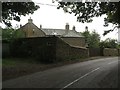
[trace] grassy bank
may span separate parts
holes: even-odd
[[[88,60],[92,60],[93,58],[93,60],[99,58],[103,58],[101,57],[93,57],[84,59],[72,60],[67,60],[63,62],[53,63],[46,64],[40,63],[40,62],[33,59],[17,58],[8,58],[2,59],[2,79],[3,81],[15,78],[26,75],[41,71],[42,71],[52,68],[65,65],[75,63],[84,61]]]

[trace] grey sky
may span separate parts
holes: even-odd
[[[41,8],[36,11],[35,12],[33,15],[31,15],[24,17],[22,15],[21,22],[12,21],[14,27],[16,27],[16,24],[20,25],[21,24],[23,25],[27,23],[29,17],[30,19],[30,16],[33,20],[33,23],[39,27],[40,27],[40,23],[41,24],[43,28],[58,28],[63,29],[65,28],[65,24],[68,23],[69,23],[70,27],[71,30],[74,24],[75,26],[77,31],[80,32],[84,31],[85,30],[85,26],[88,26],[88,29],[92,32],[94,30],[100,34],[102,38],[100,39],[105,40],[107,38],[112,38],[117,39],[118,37],[118,35],[117,30],[108,34],[108,35],[103,37],[102,35],[105,29],[106,30],[113,28],[113,26],[111,23],[109,27],[103,27],[104,21],[104,19],[105,15],[101,17],[96,18],[96,17],[94,18],[92,23],[83,23],[85,24],[78,22],[77,23],[76,17],[74,15],[67,13],[63,13],[65,12],[61,9],[58,9],[53,5],[57,5],[57,3],[52,3],[52,0],[33,0],[36,4],[40,6],[40,7]]]

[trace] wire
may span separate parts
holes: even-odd
[[[34,2],[36,4],[44,5],[57,7],[58,5],[47,4]]]

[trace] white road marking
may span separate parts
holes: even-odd
[[[68,84],[59,90],[62,90],[68,87],[81,79],[95,71],[96,71],[100,69],[99,67],[91,71],[80,77],[72,82]]]
[[[119,61],[114,61],[107,64],[111,64],[117,62]]]

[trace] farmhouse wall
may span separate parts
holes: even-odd
[[[82,37],[62,37],[63,40],[67,43],[74,46],[85,47],[85,39]]]

